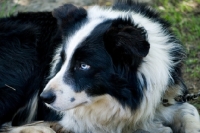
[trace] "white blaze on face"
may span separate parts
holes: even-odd
[[[52,78],[46,86],[44,90],[45,91],[52,91],[56,96],[56,98],[54,102],[49,105],[47,105],[51,107],[58,110],[65,110],[73,108],[82,104],[85,103],[89,102],[90,100],[86,93],[83,91],[78,93],[74,91],[75,89],[73,83],[69,81],[70,84],[64,82],[64,75],[67,75],[69,67],[70,67],[70,62],[74,53],[74,52],[84,39],[89,36],[92,31],[96,26],[104,21],[104,19],[102,18],[100,19],[88,19],[88,22],[81,27],[76,33],[67,39],[66,40],[68,41],[65,42],[66,47],[67,47],[65,51],[67,56],[66,55],[67,58],[63,65],[61,69],[56,75],[54,78]]]
[[[55,94],[56,98],[54,102],[50,104],[45,104],[48,106],[52,108],[60,111],[64,111],[78,106],[86,103],[90,102],[90,99],[85,92],[85,91],[80,92],[76,92],[74,91],[74,87],[73,85],[69,85],[64,82],[63,77],[63,76],[59,75],[62,73],[58,73],[53,79],[52,78],[46,86],[44,90],[44,92],[52,91]]]
[[[64,111],[78,106],[89,102],[90,100],[86,93],[83,91],[78,93],[74,91],[72,86],[68,85],[67,85],[63,82],[62,77],[56,77],[58,78],[53,78],[47,85],[45,88],[45,91],[53,91],[53,92],[56,96],[56,98],[54,102],[50,104],[46,104],[50,107],[60,111]]]

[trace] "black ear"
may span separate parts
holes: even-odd
[[[129,20],[127,20],[117,19],[112,22],[111,26],[107,31],[104,36],[104,40],[105,46],[109,54],[111,54],[112,59],[113,57],[114,62],[122,62],[126,64],[131,65],[136,61],[138,60],[139,61],[148,54],[150,46],[151,45],[147,42],[146,35],[146,31],[142,28],[139,27]]]
[[[77,22],[81,20],[87,16],[87,13],[85,9],[80,7],[80,8],[77,7],[71,4],[66,4],[62,6],[55,9],[54,10],[52,13],[53,16],[57,19],[58,25],[59,25],[61,29],[66,29],[64,28],[70,27]]]

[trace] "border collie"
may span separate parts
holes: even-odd
[[[28,113],[33,121],[33,116],[38,117],[47,110],[44,120],[57,120],[66,130],[77,133],[130,133],[138,129],[142,129],[154,133],[168,133],[172,132],[179,133],[193,133],[200,132],[200,122],[199,115],[195,107],[185,102],[178,102],[173,99],[179,95],[183,96],[188,93],[181,76],[181,69],[184,52],[180,43],[169,30],[169,25],[163,20],[153,11],[149,7],[128,1],[126,2],[120,2],[111,7],[103,7],[95,6],[86,10],[67,4],[54,10],[52,15],[57,19],[58,27],[51,28],[47,31],[40,30],[39,36],[36,31],[24,32],[27,34],[34,33],[42,38],[39,39],[41,45],[36,45],[38,40],[33,41],[29,41],[32,35],[22,39],[28,40],[30,44],[24,43],[22,47],[19,40],[8,47],[4,45],[0,47],[2,57],[6,56],[6,60],[1,58],[5,62],[12,61],[13,65],[6,63],[5,68],[1,73],[11,73],[7,80],[19,83],[19,85],[30,85],[30,88],[40,88],[38,89],[31,89],[33,93],[27,93],[23,95],[32,96],[29,101],[24,108],[20,109],[14,117],[15,121],[22,117],[21,114]],[[36,104],[38,97],[38,93],[49,109],[38,106],[43,103]],[[46,74],[50,71],[46,86],[41,94],[40,93]],[[51,64],[48,56],[52,54],[54,52]],[[50,41],[45,39],[48,34],[51,34]],[[9,82],[7,84],[17,89],[18,86],[13,85]],[[55,34],[58,35],[58,40],[53,38]],[[14,80],[24,78],[24,83],[21,81]],[[29,58],[22,54],[25,51]],[[49,111],[53,118],[49,118]],[[26,44],[27,46],[30,51],[26,51]],[[16,31],[13,37],[18,35]],[[53,45],[47,47],[48,43]],[[62,35],[62,42],[59,41]],[[19,30],[25,29],[21,27]],[[9,94],[6,90],[5,94]],[[32,47],[31,42],[34,42]],[[12,76],[13,72],[16,75]],[[167,101],[168,104],[163,104]],[[46,50],[48,47],[50,51]],[[35,110],[38,114],[34,113]],[[32,111],[26,111],[32,109]]]
[[[181,77],[181,68],[184,55],[183,49],[179,42],[169,30],[167,23],[162,20],[159,16],[148,7],[129,2],[127,3],[119,3],[110,8],[95,6],[87,10],[70,5],[65,5],[53,11],[53,15],[58,21],[59,26],[62,31],[63,41],[61,46],[57,48],[51,70],[51,79],[47,84],[40,96],[49,107],[62,112],[63,116],[59,123],[71,131],[76,133],[80,132],[111,133],[130,133],[138,129],[143,129],[152,132],[171,132],[171,128],[175,132],[200,132],[200,121],[198,112],[193,106],[187,103],[178,103],[173,99],[179,95],[185,95],[187,91]],[[169,107],[162,106],[161,99],[168,100]]]

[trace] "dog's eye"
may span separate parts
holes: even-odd
[[[83,70],[87,70],[90,69],[90,66],[84,63],[81,63],[79,69]]]

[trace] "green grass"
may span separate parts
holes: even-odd
[[[1,1],[0,4],[1,5],[0,10],[0,17],[4,17],[5,15],[6,3],[5,1]]]
[[[156,0],[154,7],[157,8],[163,18],[169,21],[172,25],[172,30],[179,39],[182,42],[186,49],[187,53],[187,58],[185,62],[185,72],[187,76],[186,78],[195,80],[199,80],[200,78],[200,27],[200,0]]]
[[[159,11],[162,17],[171,23],[172,30],[185,47],[187,53],[187,57],[185,61],[184,70],[184,78],[190,85],[195,86],[194,88],[189,91],[192,92],[196,92],[200,90],[200,0],[156,0],[153,6]],[[190,102],[199,110],[200,113],[200,98],[196,100]]]
[[[12,7],[8,9],[7,4],[8,2],[5,0],[0,0],[0,18],[3,17],[10,16],[11,15],[16,11],[17,5],[15,5]]]

